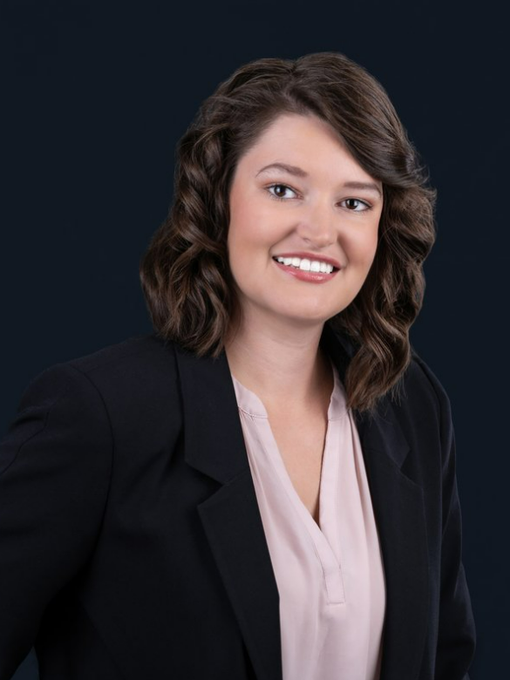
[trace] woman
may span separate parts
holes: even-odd
[[[7,680],[34,644],[42,679],[216,678],[282,680],[466,680],[475,645],[475,629],[461,556],[461,516],[455,476],[455,450],[449,400],[437,378],[410,347],[408,332],[423,302],[422,264],[434,241],[434,193],[384,89],[365,70],[341,54],[325,52],[293,60],[261,59],[239,69],[207,99],[179,144],[174,203],[141,262],[141,280],[156,331],[45,370],[26,390],[17,416],[0,448],[0,680]]]

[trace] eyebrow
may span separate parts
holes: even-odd
[[[280,162],[275,162],[263,167],[262,169],[257,172],[256,176],[265,171],[272,169],[278,169],[298,177],[308,177],[308,173],[299,167]],[[350,181],[344,183],[343,187],[358,189],[364,189],[377,192],[380,197],[382,195],[379,187],[373,182]]]

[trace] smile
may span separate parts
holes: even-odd
[[[281,257],[277,256],[272,259],[283,265],[304,271],[327,274],[331,274],[335,269],[331,264],[318,260],[311,260],[307,258],[291,257]]]
[[[320,284],[328,282],[337,275],[339,269],[328,263],[318,260],[311,260],[307,258],[291,257],[283,257],[277,256],[272,258],[275,265],[285,273],[285,275],[304,282],[315,284]]]

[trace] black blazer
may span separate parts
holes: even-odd
[[[38,376],[25,390],[17,415],[0,445],[0,680],[8,680],[34,644],[43,680],[282,680],[278,593],[251,477],[232,381],[225,353],[217,359],[201,358],[150,335],[132,338],[82,358],[55,365]],[[399,405],[384,397],[375,420],[356,416],[383,554],[387,594],[381,680],[465,680],[475,646],[475,626],[461,558],[461,516],[456,484],[454,439],[448,398],[436,377],[416,355],[405,375],[405,397]],[[326,324],[321,341],[335,362],[342,379],[353,348]]]

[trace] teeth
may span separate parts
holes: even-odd
[[[290,257],[281,257],[279,256],[275,258],[278,262],[288,266],[293,266],[294,268],[298,268],[304,271],[308,271],[324,273],[332,273],[333,269],[333,266],[327,263],[316,260],[310,260],[306,258]]]

